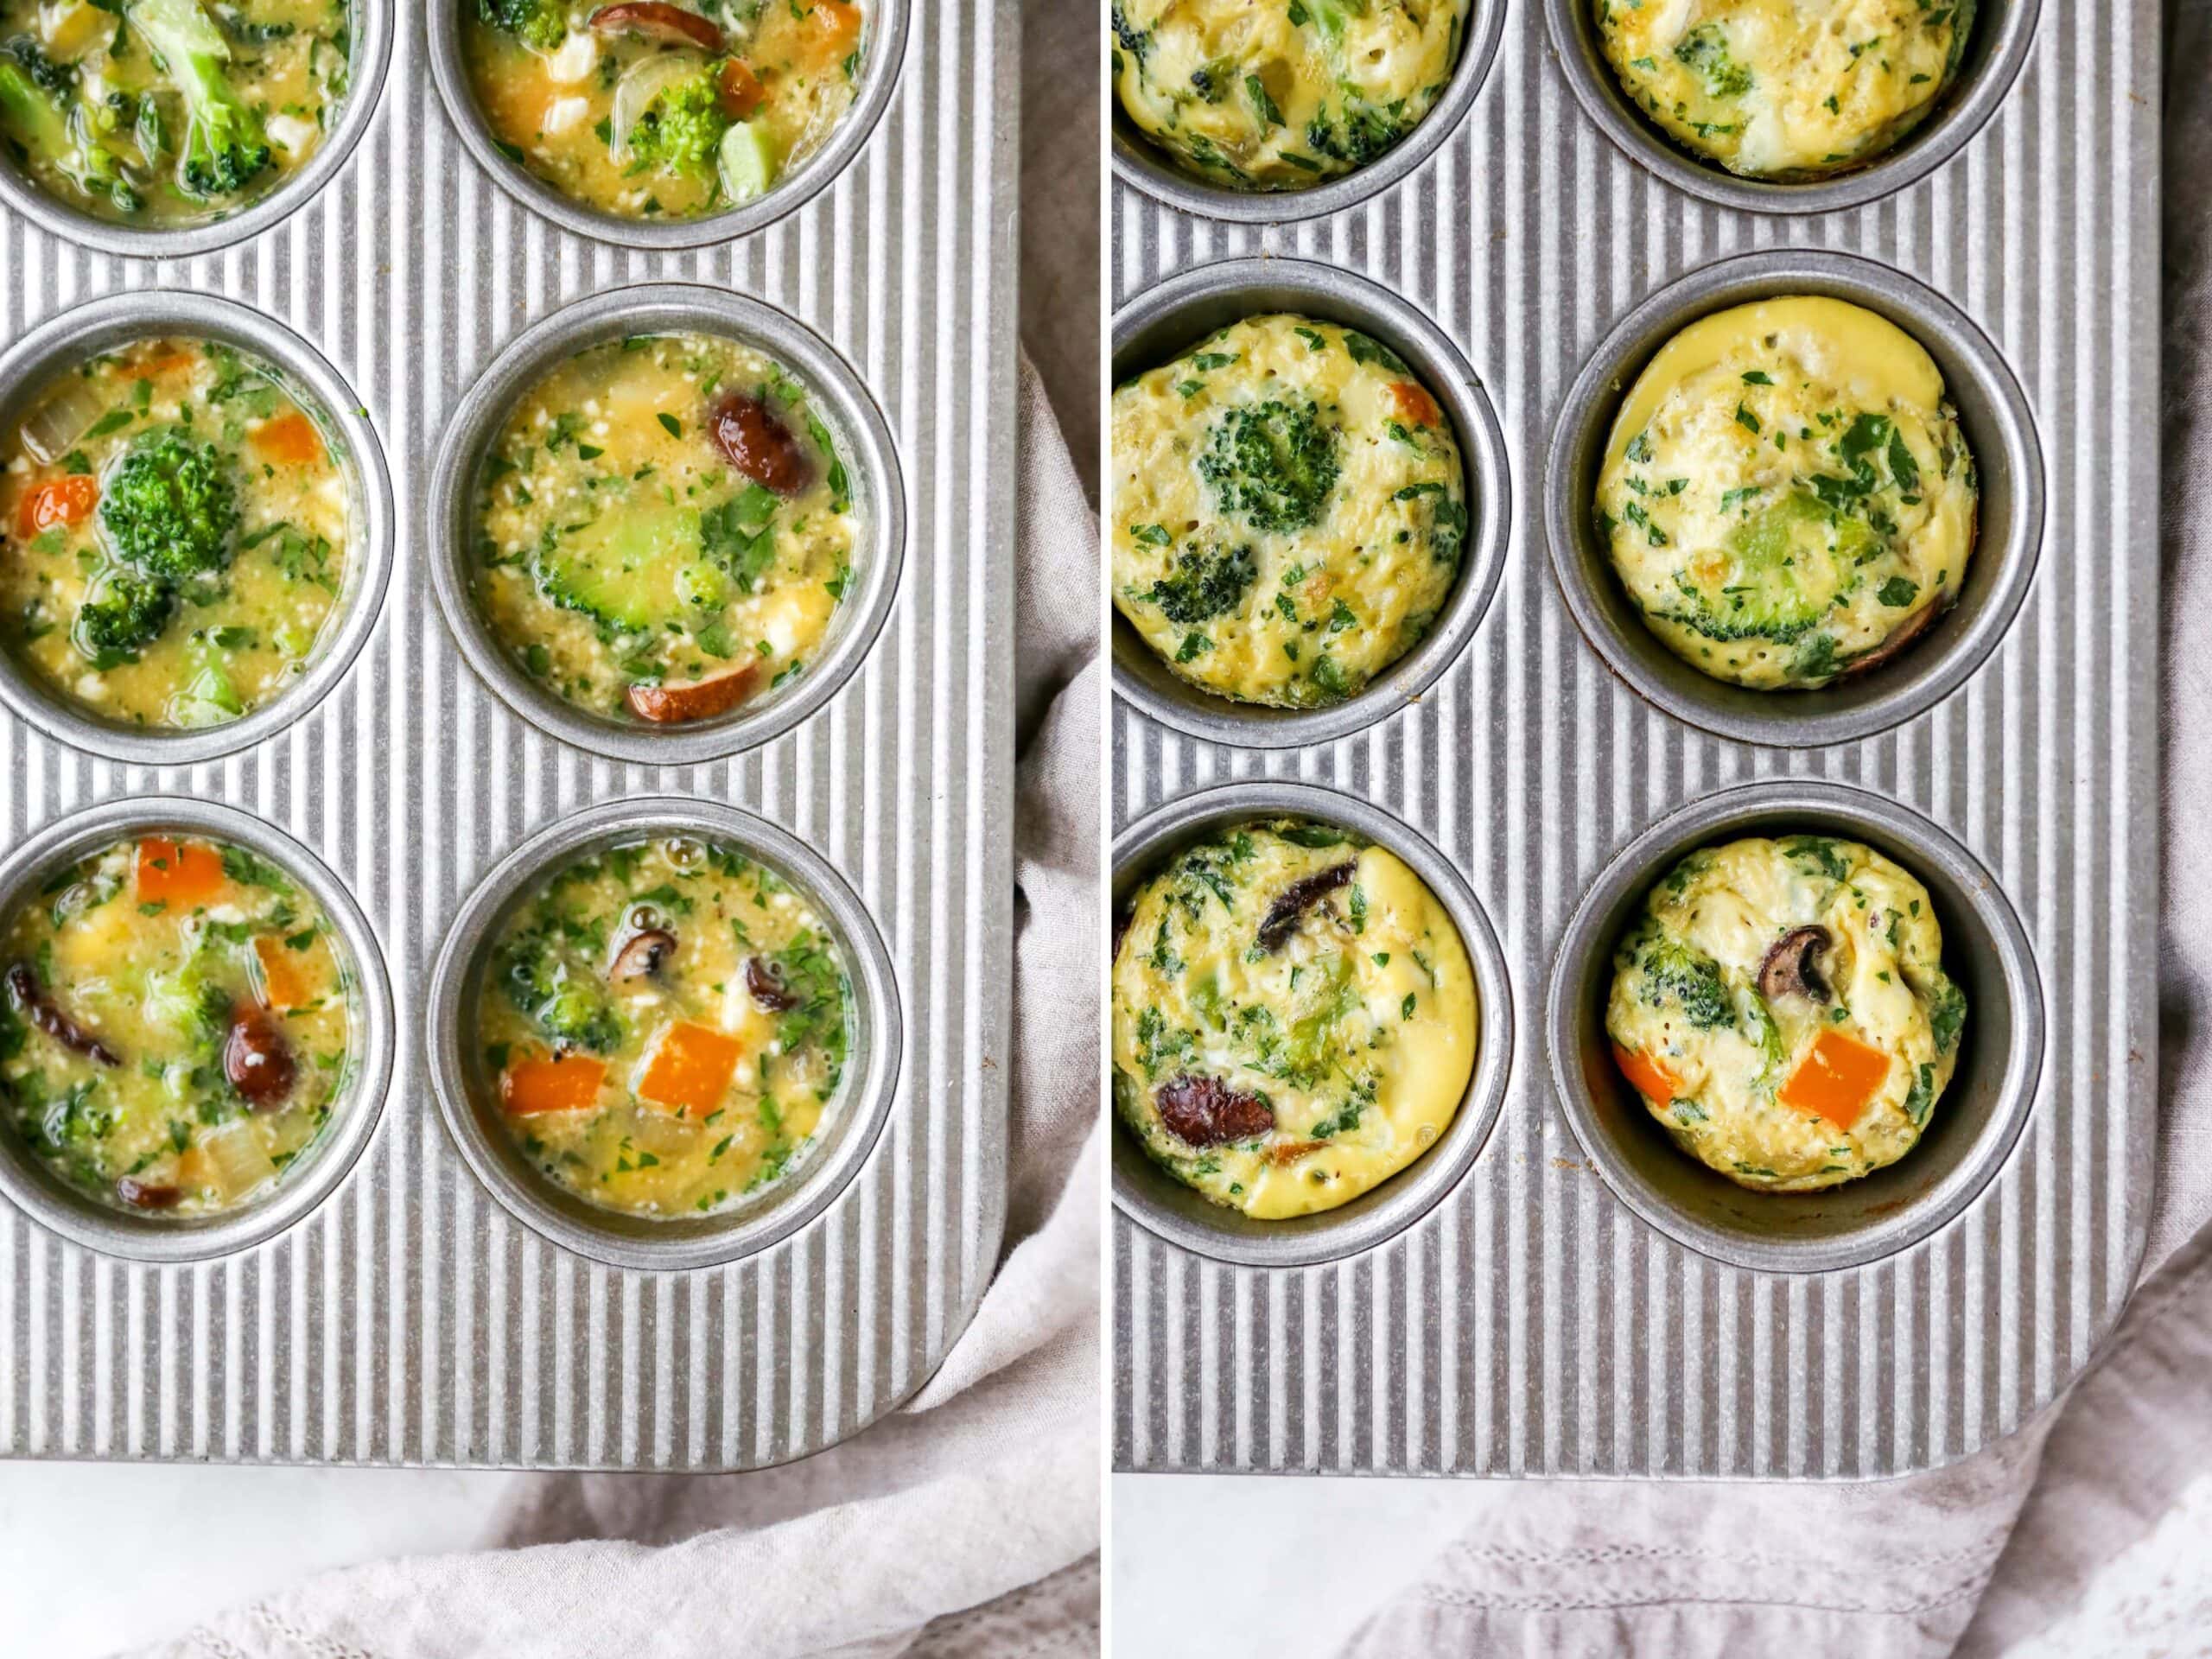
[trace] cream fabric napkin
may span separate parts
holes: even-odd
[[[2044,1642],[2113,1561],[2163,1524],[2204,1529],[2196,1587],[2212,1580],[2212,1504],[2187,1499],[2212,1477],[2212,1020],[2207,1001],[2212,894],[2200,876],[2212,846],[2212,544],[2199,483],[2212,474],[2212,0],[2176,0],[2169,13],[2166,252],[2164,774],[2164,895],[2161,932],[2163,1082],[2159,1183],[2144,1283],[2095,1367],[2068,1397],[2012,1439],[1954,1468],[1897,1481],[1843,1485],[1527,1483],[1469,1486],[1466,1527],[1411,1590],[1379,1611],[1344,1649],[1351,1659],[1465,1655],[1855,1656],[1994,1655],[2022,1643],[2066,1654],[2175,1651],[2078,1618]],[[2095,550],[2058,546],[2056,556],[2095,557]],[[2202,1643],[2202,1624],[2176,1630]]]

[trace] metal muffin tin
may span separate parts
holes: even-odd
[[[429,982],[427,1052],[439,1103],[455,1142],[483,1185],[520,1220],[564,1249],[621,1267],[663,1270],[709,1267],[755,1254],[801,1230],[846,1187],[874,1147],[888,1112],[897,1077],[901,1024],[891,960],[862,903],[830,865],[781,828],[728,806],[679,796],[607,802],[550,824],[502,860],[470,896],[441,947]],[[486,953],[513,912],[564,867],[609,847],[669,835],[690,836],[742,851],[785,879],[830,928],[849,976],[851,1028],[846,1073],[819,1138],[787,1179],[755,1198],[709,1216],[655,1220],[625,1216],[588,1204],[552,1184],[522,1155],[499,1120],[496,1077],[487,1075],[476,1035],[475,1010],[485,993]]]
[[[188,1263],[239,1251],[274,1236],[315,1211],[349,1173],[374,1131],[391,1077],[394,1047],[394,1003],[374,932],[353,896],[330,869],[299,842],[251,814],[217,802],[156,796],[115,800],[67,817],[16,849],[0,866],[0,925],[38,897],[43,884],[67,867],[122,840],[162,833],[206,837],[245,848],[264,858],[309,893],[331,923],[354,1018],[346,1076],[328,1122],[300,1158],[287,1166],[265,1197],[233,1212],[190,1218],[141,1217],[99,1203],[54,1174],[10,1131],[0,1134],[0,1193],[54,1231],[102,1255],[158,1264]]]
[[[1680,147],[1630,99],[1604,53],[1596,19],[1597,0],[1544,0],[1546,17],[1560,69],[1587,116],[1628,156],[1679,189],[1728,209],[1779,214],[1823,213],[1861,207],[1901,192],[1941,168],[1969,143],[2003,105],[2031,54],[2042,0],[1978,0],[1971,33],[1958,72],[1929,117],[1898,144],[1861,168],[1815,181],[1784,182],[1741,177]]]
[[[313,344],[352,387],[391,464],[397,556],[358,656],[325,696],[218,760],[81,752],[13,710],[0,713],[0,848],[98,809],[188,796],[229,809],[321,857],[366,917],[394,993],[394,1060],[385,1105],[351,1173],[266,1238],[191,1262],[146,1262],[57,1230],[33,1211],[0,1201],[0,1455],[725,1471],[800,1458],[857,1432],[918,1389],[961,1333],[997,1260],[1003,1218],[1012,896],[1015,242],[1019,9],[1014,0],[950,0],[912,12],[911,43],[871,137],[855,128],[830,151],[838,164],[766,199],[779,219],[749,236],[735,218],[711,221],[715,245],[677,252],[578,235],[517,200],[449,124],[432,79],[430,17],[400,7],[387,84],[351,167],[312,196],[295,186],[284,224],[224,256],[153,263],[89,251],[14,211],[0,211],[0,340],[103,304],[150,318],[183,296],[223,296]],[[849,438],[882,445],[880,524],[906,525],[902,569],[882,566],[888,613],[838,688],[741,753],[618,760],[563,741],[517,715],[456,647],[433,596],[440,444],[470,389],[532,324],[599,295],[613,308],[665,283],[744,295],[743,315],[829,356],[791,365],[828,400],[832,356],[857,383]],[[889,961],[875,1095],[853,1094],[844,1139],[769,1209],[696,1255],[711,1265],[615,1265],[619,1243],[571,1249],[479,1177],[437,1108],[429,1040],[433,960],[487,873],[540,832],[567,835],[639,797],[676,797],[701,816],[738,810],[751,837],[860,907],[848,938],[857,985],[877,936]]]
[[[156,766],[206,761],[251,747],[302,719],[344,678],[377,622],[393,561],[395,515],[391,482],[377,432],[352,389],[321,354],[282,323],[228,299],[181,291],[108,296],[64,312],[29,334],[0,358],[0,432],[6,432],[63,375],[92,357],[144,339],[169,334],[222,342],[259,359],[321,427],[347,479],[355,535],[334,615],[306,673],[261,709],[219,726],[162,731],[102,719],[86,706],[60,695],[10,652],[0,649],[0,698],[19,718],[89,753]]]
[[[848,362],[804,323],[744,296],[699,285],[658,283],[600,294],[547,317],[508,345],[464,398],[446,431],[429,485],[434,537],[430,569],[440,607],[467,662],[517,713],[569,743],[614,758],[647,764],[697,764],[756,746],[798,726],[833,698],[872,648],[893,602],[905,544],[905,491],[891,432],[878,405]],[[793,374],[808,391],[809,407],[828,427],[848,470],[858,528],[852,564],[855,578],[837,608],[823,650],[802,676],[715,720],[661,729],[577,708],[522,670],[485,620],[473,594],[474,527],[481,466],[518,403],[554,369],[588,348],[631,335],[677,333],[717,334],[751,346]]]
[[[1972,321],[1931,289],[1891,268],[1853,255],[1792,248],[1742,255],[1693,271],[1630,313],[1589,358],[1562,404],[1553,435],[1544,492],[1545,536],[1563,596],[1590,642],[1630,687],[1673,716],[1745,742],[1808,747],[1865,739],[1911,718],[1946,698],[1980,667],[2009,629],[2032,583],[2044,537],[2045,487],[2042,451],[2026,397],[1998,348]],[[1921,343],[1936,363],[1979,470],[1980,489],[1974,549],[1953,607],[1889,663],[1815,691],[1764,692],[1719,680],[1690,665],[1650,631],[1620,581],[1595,521],[1597,481],[1618,407],[1650,359],[1684,327],[1711,314],[1767,298],[1808,295],[1842,299],[1888,318]]]
[[[18,168],[11,156],[0,151],[0,206],[43,229],[66,245],[143,258],[183,258],[227,248],[273,228],[313,201],[340,175],[358,143],[377,118],[393,49],[396,0],[347,0],[352,24],[348,90],[339,105],[338,120],[304,167],[264,197],[237,213],[199,225],[161,230],[105,219],[51,196]]]
[[[1349,734],[1418,699],[1466,646],[1487,609],[1503,572],[1513,497],[1504,440],[1491,403],[1459,349],[1433,324],[1386,289],[1341,269],[1287,259],[1227,261],[1182,273],[1142,295],[1115,316],[1113,378],[1116,385],[1180,355],[1217,330],[1250,316],[1293,312],[1359,328],[1396,352],[1440,401],[1459,442],[1470,524],[1460,569],[1446,606],[1421,641],[1352,697],[1326,709],[1292,710],[1239,702],[1206,692],[1174,675],[1117,610],[1112,626],[1114,679],[1119,694],[1154,718],[1198,738],[1272,747],[1314,743]]]
[[[1576,98],[1582,71],[1535,5],[1509,6],[1490,82],[1446,142],[1389,193],[1315,220],[1256,226],[1163,205],[1124,175],[1112,194],[1109,265],[1117,308],[1185,273],[1230,260],[1318,261],[1380,283],[1443,330],[1495,404],[1521,493],[1489,613],[1418,702],[1336,738],[1282,749],[1160,720],[1125,689],[1116,707],[1111,811],[1119,828],[1218,785],[1297,782],[1369,804],[1438,849],[1494,921],[1522,1026],[1496,1127],[1442,1201],[1384,1241],[1307,1266],[1258,1267],[1165,1237],[1122,1206],[1113,1220],[1114,1459],[1131,1470],[1866,1478],[1958,1459],[2018,1427],[2065,1387],[2120,1313],[2139,1265],[2152,1182],[2156,1052],[2157,462],[2159,10],[2138,0],[2118,8],[1986,6],[1970,80],[1895,162],[1827,187],[1789,187],[1790,215],[1771,214],[1619,147]],[[1754,273],[1803,286],[1844,281],[1931,347],[2017,506],[2012,528],[1985,520],[1980,578],[2024,582],[1922,640],[1916,702],[1797,747],[1773,721],[1725,737],[1646,698],[1586,636],[1560,587],[1579,530],[1552,545],[1555,480],[1586,422],[1561,422],[1571,399],[1606,411],[1666,308]],[[1541,1018],[1579,912],[1574,961],[1597,960],[1612,901],[1677,836],[1774,800],[1891,850],[1930,886],[1973,1005],[1967,1064],[1936,1109],[1948,1118],[1882,1187],[1746,1224],[1585,1066]],[[1560,980],[1561,1017],[1587,1020],[1584,980]]]
[[[804,206],[845,171],[865,146],[898,92],[910,26],[909,0],[868,0],[863,23],[861,79],[847,111],[823,144],[757,200],[720,213],[687,219],[632,219],[592,208],[549,184],[502,152],[486,124],[472,88],[462,43],[463,13],[478,0],[429,0],[427,23],[431,71],[448,118],[474,160],[524,208],[571,232],[623,248],[663,251],[706,247],[761,231]]]
[[[1451,1124],[1434,1145],[1393,1178],[1334,1210],[1282,1221],[1256,1221],[1202,1198],[1163,1172],[1126,1132],[1114,1135],[1112,1192],[1116,1207],[1152,1232],[1198,1255],[1256,1267],[1291,1267],[1344,1258],[1385,1242],[1429,1212],[1459,1183],[1479,1152],[1503,1104],[1514,1045],[1514,1009],[1505,960],[1488,918],[1464,877],[1426,840],[1370,803],[1309,785],[1272,781],[1231,785],[1176,799],[1134,825],[1116,844],[1112,906],[1117,918],[1134,899],[1137,888],[1185,848],[1211,834],[1259,818],[1291,815],[1354,831],[1404,861],[1443,905],[1464,943],[1477,982],[1478,1050],[1467,1091]]]

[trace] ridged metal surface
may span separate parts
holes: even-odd
[[[226,253],[161,264],[86,254],[0,213],[0,340],[90,295],[158,284],[226,293],[270,310],[315,342],[359,391],[385,441],[399,508],[399,555],[380,623],[352,673],[312,715],[238,757],[186,768],[126,767],[61,747],[13,718],[0,721],[0,820],[11,841],[90,802],[158,791],[220,797],[283,825],[333,866],[375,922],[399,1014],[397,1084],[362,1165],[316,1214],[267,1247],[189,1268],[136,1266],[70,1246],[0,1205],[0,1452],[7,1455],[710,1468],[751,1467],[813,1452],[880,1415],[925,1380],[965,1323],[995,1260],[1002,1226],[1010,896],[1014,168],[1019,14],[1014,0],[941,0],[918,10],[898,97],[861,160],[833,188],[781,225],[730,246],[656,256],[592,243],[532,219],[467,161],[429,80],[419,10],[404,6],[383,106],[355,157],[327,192],[280,226]],[[908,554],[892,620],[851,684],[799,729],[738,760],[683,768],[615,764],[563,747],[519,720],[467,671],[435,613],[423,559],[427,470],[447,414],[501,344],[532,321],[582,296],[653,279],[718,283],[785,308],[832,340],[859,369],[890,417],[908,485]],[[696,794],[759,810],[824,854],[861,893],[892,951],[907,1020],[891,1122],[868,1166],[817,1224],[761,1255],[713,1271],[653,1274],[597,1265],[542,1242],[477,1185],[445,1135],[423,1069],[422,1000],[429,960],[466,892],[517,841],[583,804],[649,791]]]
[[[1348,265],[1414,298],[1461,344],[1497,407],[1514,463],[1516,524],[1500,594],[1466,654],[1418,704],[1358,736],[1305,751],[1242,751],[1184,738],[1117,704],[1110,798],[1117,827],[1160,801],[1233,777],[1294,776],[1379,802],[1432,837],[1469,877],[1503,936],[1522,1022],[1506,1108],[1474,1170],[1446,1204],[1390,1244],[1338,1263],[1291,1271],[1236,1268],[1184,1252],[1116,1216],[1114,1456],[1122,1469],[1852,1478],[1891,1474],[1955,1460],[2016,1427],[2072,1376],[2120,1311],[2139,1261],[2151,1185],[2155,1044],[2158,10],[2153,3],[2046,6],[2030,66],[1992,126],[1931,179],[1877,205],[1819,218],[1762,218],[1696,202],[1627,160],[1586,118],[1562,79],[1534,0],[1514,0],[1500,56],[1465,127],[1406,183],[1357,210],[1293,226],[1239,228],[1192,219],[1116,184],[1109,270],[1116,304],[1181,267],[1268,251]],[[1610,676],[1560,602],[1541,541],[1539,490],[1553,419],[1571,378],[1616,319],[1676,276],[1731,253],[1778,245],[1853,249],[1910,271],[1957,303],[1997,340],[2029,394],[2051,476],[2043,564],[2025,607],[1990,660],[1949,701],[1881,738],[1796,753],[1713,738],[1654,711]],[[2012,1163],[1959,1221],[1898,1257],[1835,1275],[1761,1276],[1723,1267],[1663,1239],[1617,1201],[1581,1160],[1554,1095],[1539,1019],[1554,950],[1580,895],[1612,853],[1675,805],[1730,784],[1772,776],[1836,779],[1902,800],[1951,830],[1994,871],[2027,924],[2049,1004],[2050,1042],[2035,1110]]]

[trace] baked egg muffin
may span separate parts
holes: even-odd
[[[1711,677],[1758,690],[1815,689],[1891,660],[1955,602],[1976,538],[1978,470],[1936,365],[1918,342],[1885,318],[1842,300],[1803,296],[1763,301],[1708,315],[1675,335],[1639,376],[1615,417],[1596,491],[1597,525],[1616,571],[1649,628],[1677,655]]]
[[[1346,175],[1375,161],[1405,137],[1435,107],[1459,60],[1471,8],[1468,0],[1118,0],[1111,13],[1110,65],[1122,108],[1133,123],[1183,168],[1212,183],[1255,191],[1298,190]]]
[[[1447,1129],[1470,1084],[1478,1038],[1478,998],[1469,957],[1450,915],[1414,873],[1393,854],[1331,825],[1288,818],[1246,823],[1185,849],[1136,893],[1117,944],[1112,973],[1113,1094],[1118,1117],[1166,1173],[1213,1202],[1259,1219],[1278,1219],[1333,1209],[1385,1180],[1422,1156]]]
[[[1593,0],[1605,54],[1628,96],[1684,149],[1742,176],[1780,181],[1806,181],[1862,166],[1886,153],[1923,120],[1955,77],[1972,29],[1974,0]]]
[[[1458,440],[1434,396],[1391,349],[1352,328],[1295,315],[1265,315],[1232,324],[1183,356],[1119,386],[1112,401],[1112,581],[1118,609],[1179,677],[1233,701],[1296,709],[1323,706],[1349,698],[1417,644],[1446,602],[1459,572],[1469,523]]]
[[[1618,1068],[1683,1150],[1738,1184],[1762,1192],[1802,1192],[1834,1186],[1897,1162],[1916,1144],[1954,1071],[1967,1007],[1965,995],[1942,969],[1942,936],[1925,887],[1885,855],[1858,842],[1813,836],[1745,839],[1689,854],[1650,891],[1643,912],[1618,948],[1605,1022]]]

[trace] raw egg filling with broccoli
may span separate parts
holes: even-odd
[[[496,1090],[502,1122],[527,1160],[555,1183],[589,1203],[630,1215],[673,1217],[717,1211],[790,1179],[802,1167],[836,1104],[851,1043],[850,985],[842,948],[801,893],[757,859],[712,841],[676,836],[614,846],[570,862],[531,893],[501,926],[485,959],[474,1020],[486,1085]]]
[[[865,15],[855,0],[701,0],[575,6],[561,0],[461,0],[469,10],[462,42],[475,97],[501,150],[531,173],[588,208],[632,219],[692,218],[728,210],[760,197],[824,143],[851,104],[861,71]]]
[[[63,203],[100,218],[158,230],[219,219],[268,195],[307,163],[333,130],[350,84],[352,26],[348,0],[0,0],[0,140],[33,182]]]
[[[280,868],[243,847],[182,836],[153,836],[110,845],[50,878],[8,921],[0,942],[0,1085],[10,1128],[60,1179],[102,1204],[140,1215],[190,1217],[230,1211],[257,1202],[321,1134],[350,1077],[356,1025],[350,963],[312,896]]]
[[[1942,968],[1942,935],[1925,886],[1885,855],[1857,842],[1806,835],[1742,840],[1688,855],[1649,893],[1644,909],[1618,947],[1605,1021],[1618,1069],[1682,1150],[1744,1187],[1772,1192],[1810,1192],[1857,1179],[1897,1161],[1918,1142],[1956,1068],[1967,1010],[1966,995]]]
[[[1413,371],[1382,342],[1339,324],[1288,315],[1246,319],[1116,389],[1112,400],[1111,575],[1116,607],[1177,676],[1210,692],[1241,702],[1299,709],[1325,706],[1352,696],[1424,638],[1458,581],[1469,524],[1459,448],[1450,419]]]
[[[813,412],[807,390],[758,351],[728,337],[640,334],[589,348],[552,371],[524,397],[495,438],[479,476],[474,594],[489,628],[524,671],[565,701],[600,716],[649,725],[682,724],[721,717],[802,675],[817,658],[849,584],[856,524],[850,482],[830,431]]]
[[[0,473],[0,625],[9,646],[55,694],[108,722],[165,731],[222,725],[266,706],[307,671],[340,604],[357,517],[351,481],[326,432],[270,369],[232,346],[209,340],[162,338],[136,343],[64,372],[6,436]]]

